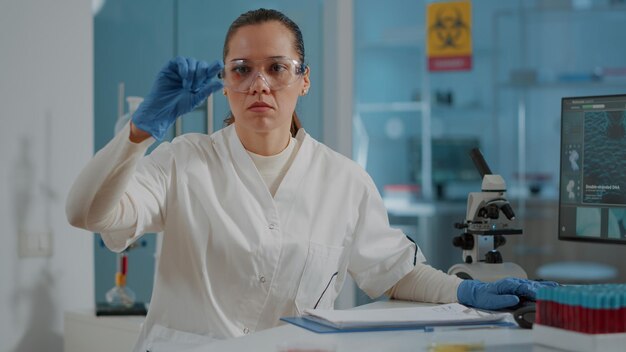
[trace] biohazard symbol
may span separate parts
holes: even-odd
[[[445,8],[438,11],[435,20],[429,29],[431,33],[434,33],[439,42],[439,49],[444,49],[451,48],[455,49],[462,45],[466,45],[469,34],[469,27],[465,21],[460,11],[456,8],[451,9],[449,8]]]

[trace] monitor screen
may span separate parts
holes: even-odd
[[[559,216],[559,239],[626,244],[626,95],[562,98],[561,111],[561,148]]]

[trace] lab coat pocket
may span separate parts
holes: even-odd
[[[295,303],[298,315],[302,315],[305,309],[315,308],[320,309],[332,309],[334,301],[337,295],[336,291],[338,276],[343,276],[343,274],[339,275],[341,257],[344,247],[331,246],[310,242],[306,261],[295,299]]]
[[[173,351],[190,348],[197,348],[205,346],[217,340],[208,336],[168,328],[159,324],[155,324],[150,331],[140,351],[158,352],[165,351]]]

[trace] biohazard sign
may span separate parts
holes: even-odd
[[[470,70],[472,66],[471,16],[471,4],[469,1],[449,2],[432,3],[427,6],[427,47],[428,67],[429,71],[453,71]]]

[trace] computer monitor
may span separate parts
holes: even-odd
[[[561,148],[559,214],[559,240],[585,241],[626,244],[626,94],[624,95],[572,97],[562,99],[561,112]]]

